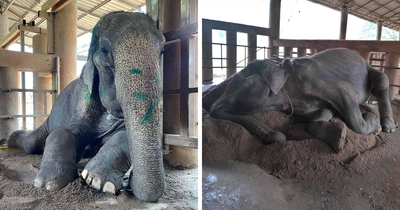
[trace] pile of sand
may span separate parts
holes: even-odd
[[[255,114],[252,116],[263,122],[268,126],[274,129],[285,133],[289,141],[275,143],[268,145],[266,144],[256,136],[238,124],[224,120],[218,120],[211,117],[203,110],[203,164],[223,162],[227,160],[236,160],[244,162],[257,164],[260,167],[276,177],[283,179],[303,180],[310,181],[325,178],[334,180],[344,175],[357,174],[362,174],[366,172],[375,165],[377,161],[395,152],[398,152],[398,148],[395,144],[394,134],[381,133],[377,136],[371,135],[360,135],[347,128],[346,144],[340,153],[336,153],[327,143],[315,138],[306,131],[307,124],[298,119],[290,118],[286,118],[281,112],[268,111]],[[304,139],[302,140],[290,140],[291,139]],[[334,119],[334,121],[340,121],[340,119]]]

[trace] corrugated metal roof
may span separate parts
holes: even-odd
[[[369,21],[374,22],[382,21],[382,25],[391,29],[398,31],[400,30],[400,0],[308,0],[337,10],[340,10],[343,4],[347,4],[346,5],[348,9],[348,13]]]
[[[146,0],[78,0],[78,12],[77,10],[78,24],[77,35],[79,36],[91,31],[100,18],[105,15],[113,11],[132,11],[137,9],[141,7],[146,4]],[[5,13],[6,16],[9,17],[9,22],[10,30],[17,25],[20,20],[25,19],[28,23],[35,20],[36,26],[47,29],[47,20],[37,17],[37,11],[41,10],[41,6],[48,0],[15,0],[13,4],[10,7]],[[35,35],[31,33],[28,33],[24,36],[26,37],[25,44],[28,45],[32,45],[32,37]],[[0,0],[0,3],[8,1],[5,0]]]

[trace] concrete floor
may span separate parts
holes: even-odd
[[[375,167],[362,176],[355,174],[351,176],[342,177],[332,180],[322,179],[314,181],[304,181],[282,180],[269,174],[256,165],[233,161],[216,165],[203,165],[203,172],[202,176],[203,184],[203,209],[269,209],[273,210],[284,209],[294,209],[298,210],[315,209],[358,209],[362,210],[369,209],[398,209],[400,205],[400,160],[400,154],[397,152],[388,157],[381,159]],[[400,122],[400,107],[393,107],[395,121]],[[400,129],[397,129],[395,133],[400,134]],[[400,139],[400,135],[394,135]],[[396,145],[400,148],[400,142]]]

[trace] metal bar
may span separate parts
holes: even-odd
[[[0,115],[0,119],[7,119],[18,118],[22,118],[26,119],[28,117],[48,117],[49,115],[47,114],[45,115]]]
[[[373,67],[379,67],[387,69],[400,69],[400,67],[390,67],[386,66],[374,65],[370,65]]]
[[[17,3],[15,3],[11,6],[20,7],[18,8],[23,9],[33,13],[37,13],[38,12],[28,7],[21,5]]]
[[[223,45],[220,45],[220,53],[221,51],[220,56],[221,60],[220,58],[221,66],[223,66],[223,58],[222,60],[223,56],[223,51],[222,53],[223,49]],[[227,59],[226,57],[225,59]]]
[[[268,36],[272,34],[270,28],[265,28],[247,25],[241,24],[232,23],[228,22],[218,21],[207,19],[202,19],[203,26],[211,29],[226,30],[226,31],[230,30],[234,30],[238,32],[249,33],[251,33],[260,35],[264,35]]]
[[[393,0],[389,1],[387,3],[383,4],[377,8],[376,8],[373,10],[369,12],[372,13],[381,8],[384,7],[384,8],[389,10],[389,8],[385,7],[386,5],[394,1]]]
[[[193,148],[198,148],[198,138],[196,137],[183,137],[178,135],[168,134],[164,134],[164,144],[170,145],[174,145],[179,146]]]
[[[3,92],[15,92],[13,91],[18,92],[44,92],[53,93],[57,92],[56,90],[52,90],[40,89],[24,89],[8,88],[0,88],[0,91]]]
[[[398,87],[400,87],[400,85],[397,85],[389,84],[389,86]]]
[[[171,31],[163,34],[167,42],[170,41],[178,39],[184,37],[193,35],[198,33],[198,23],[195,23],[190,25]]]
[[[163,90],[163,94],[178,94],[180,93],[180,89],[170,89],[166,90]],[[188,92],[189,94],[192,93],[198,93],[198,87],[194,87],[196,88],[189,88]]]

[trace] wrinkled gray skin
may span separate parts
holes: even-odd
[[[340,151],[343,147],[346,134],[346,125],[329,121],[334,115],[341,115],[348,127],[360,134],[378,134],[382,128],[384,132],[394,132],[397,125],[394,121],[388,94],[389,83],[386,75],[367,64],[364,59],[357,54],[347,49],[332,49],[321,52],[309,57],[283,60],[282,66],[272,65],[266,61],[256,60],[252,62],[243,70],[237,73],[220,84],[203,93],[203,108],[208,111],[212,117],[229,120],[240,124],[257,135],[262,139],[269,143],[286,140],[285,135],[268,127],[261,125],[264,124],[246,115],[259,111],[268,110],[282,111],[286,113],[302,116],[310,121],[308,130],[312,135],[329,143],[335,151]],[[359,106],[367,101],[371,94],[375,95],[379,104],[380,119],[370,112],[362,114]]]
[[[89,162],[82,173],[82,177],[94,188],[114,194],[121,188],[124,174],[132,167],[131,187],[136,197],[143,201],[156,201],[162,196],[165,187],[161,145],[162,129],[161,96],[162,92],[160,67],[161,55],[165,40],[162,34],[157,30],[155,22],[149,17],[143,14],[137,13],[113,12],[103,17],[94,28],[87,62],[79,79],[74,80],[61,92],[54,105],[50,115],[43,125],[29,134],[25,131],[15,131],[8,140],[8,146],[21,148],[26,152],[32,154],[44,153],[41,165],[34,182],[36,187],[44,187],[49,190],[59,190],[72,181],[78,176],[76,164],[81,158],[86,147],[98,145],[102,146],[98,153]]]

